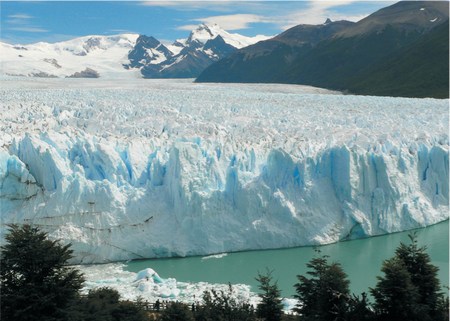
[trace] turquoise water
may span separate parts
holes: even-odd
[[[179,281],[189,282],[230,283],[234,284],[241,283],[252,285],[252,291],[257,291],[255,277],[259,271],[264,272],[266,268],[274,270],[273,274],[279,285],[283,296],[291,296],[294,292],[293,285],[297,282],[296,275],[306,273],[306,263],[315,255],[312,247],[302,247],[298,248],[231,253],[219,258],[194,257],[132,261],[127,264],[126,271],[137,272],[145,268],[150,267],[157,271],[162,278],[174,277]],[[412,232],[403,232],[387,235],[338,243],[319,247],[323,254],[329,255],[331,260],[340,262],[348,275],[351,282],[351,290],[357,294],[367,291],[368,287],[374,287],[376,283],[376,276],[381,274],[380,270],[382,261],[393,256],[395,249],[402,242],[409,243],[408,234]],[[439,275],[442,285],[449,285],[449,222],[447,221],[436,225],[417,230],[419,244],[427,247],[433,263],[440,268]]]

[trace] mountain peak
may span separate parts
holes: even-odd
[[[332,23],[332,20],[329,18],[327,18],[324,24],[325,25]]]
[[[211,24],[202,23],[195,29],[198,30],[206,30],[211,31],[211,29],[222,29],[217,23]]]
[[[186,39],[186,43],[190,43],[196,41],[200,43],[204,44],[209,40],[211,40],[221,34],[226,33],[226,31],[221,28],[216,24],[212,25],[207,25],[209,24],[201,23],[197,28],[192,31],[191,32],[187,40]]]
[[[194,42],[204,45],[207,41],[215,39],[217,36],[221,36],[224,42],[234,47],[239,49],[253,44],[259,41],[268,39],[270,37],[259,35],[253,37],[249,37],[238,34],[228,32],[218,25],[217,23],[211,24],[201,23],[197,28],[192,31],[187,39],[184,44],[188,45]]]
[[[25,75],[44,77],[66,77],[72,75],[89,76],[84,71],[88,67],[104,77],[126,76],[137,77],[137,72],[131,72],[140,70],[142,76],[152,78],[183,77],[191,78],[196,76],[210,63],[226,56],[235,50],[269,38],[264,36],[248,37],[228,32],[224,30],[217,24],[202,23],[194,28],[187,39],[176,40],[172,45],[162,43],[157,39],[151,36],[136,34],[98,35],[89,35],[51,44],[42,42],[28,45],[12,45],[0,43],[0,50],[6,63],[0,65],[0,74]]]

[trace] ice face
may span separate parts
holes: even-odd
[[[318,89],[290,85],[194,84],[184,81],[143,81],[125,84],[74,80],[42,80],[38,83],[27,82],[29,89],[20,89],[16,80],[4,80],[1,91],[0,186],[2,223],[32,223],[49,232],[52,237],[72,242],[77,262],[102,262],[142,258],[213,254],[240,250],[287,247],[329,243],[341,240],[395,232],[429,225],[448,219],[449,190],[448,161],[448,100],[391,98],[337,95]]]

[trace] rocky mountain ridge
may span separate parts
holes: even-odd
[[[202,24],[192,31],[187,39],[179,39],[170,45],[164,44],[152,36],[133,34],[125,34],[109,36],[102,36],[96,35],[81,37],[58,43],[48,43],[42,42],[26,45],[13,45],[5,43],[0,43],[2,58],[0,73],[6,75],[44,77],[99,78],[194,78],[210,64],[243,47],[268,38],[265,36],[247,37],[237,34],[228,33],[217,25],[210,25]]]

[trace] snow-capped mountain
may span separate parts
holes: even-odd
[[[248,46],[260,41],[268,39],[269,37],[261,35],[258,35],[254,37],[247,37],[239,34],[233,33],[229,33],[216,24],[212,25],[201,24],[199,27],[192,31],[188,39],[183,43],[187,46],[193,42],[197,42],[205,44],[209,41],[214,39],[220,36],[224,41],[226,43],[238,49]]]
[[[141,72],[144,78],[191,78],[196,77],[207,67],[212,63],[225,57],[239,49],[262,40],[269,39],[265,36],[246,37],[238,34],[231,34],[219,27],[217,24],[210,26],[203,24],[191,32],[188,38],[175,41],[172,45],[166,46],[155,39],[151,37],[140,36],[134,49],[130,52],[128,57],[131,63],[125,67],[132,68],[141,68]]]
[[[172,78],[196,77],[205,68],[212,63],[238,49],[268,38],[264,36],[248,37],[237,34],[231,34],[216,25],[208,26],[203,24],[191,32],[188,38],[175,41],[172,45],[166,46],[152,36],[133,34],[124,34],[112,36],[85,36],[62,42],[54,43],[41,42],[28,45],[13,45],[0,42],[1,59],[0,74],[45,77],[134,78]]]
[[[71,76],[88,77],[90,72],[91,77],[137,77],[140,73],[124,69],[122,65],[128,63],[128,52],[133,49],[139,36],[136,34],[122,34],[113,36],[88,36],[77,38],[67,41],[55,43],[48,43],[42,42],[26,45],[12,45],[5,43],[0,43],[1,60],[0,74],[46,77],[69,77]]]

